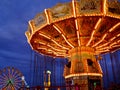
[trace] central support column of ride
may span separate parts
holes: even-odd
[[[66,66],[64,74],[66,79],[66,84],[70,84],[68,85],[72,84],[74,85],[76,84],[80,86],[80,90],[92,90],[92,88],[95,88],[94,84],[97,83],[98,83],[99,86],[103,85],[101,84],[102,80],[101,81],[102,73],[101,68],[97,60],[96,59],[94,53],[95,55],[95,52],[93,48],[89,47],[81,46],[83,47],[80,47],[74,48],[69,51],[69,57],[70,55],[69,62],[71,67],[67,67],[67,64]],[[88,88],[91,87],[91,89]]]

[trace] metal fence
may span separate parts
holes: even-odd
[[[86,87],[86,85],[76,85],[78,86],[74,85],[70,85],[72,86],[56,86],[46,87],[48,86],[44,87],[43,86],[29,87],[30,88],[23,87],[18,90],[104,90],[102,88],[98,86],[94,87]]]

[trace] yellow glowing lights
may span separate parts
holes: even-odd
[[[120,45],[113,45],[115,46],[111,46],[114,47],[120,47]]]
[[[117,36],[118,38],[120,35],[119,33]]]
[[[62,34],[60,30],[57,26],[53,25],[53,26],[62,36],[68,45],[69,45],[73,48],[75,47],[70,43],[69,42],[66,37]]]
[[[79,31],[77,31],[77,35],[78,39],[80,38],[79,35]]]
[[[103,47],[96,50],[100,51],[103,50],[107,50],[111,48],[109,46],[105,46],[107,47]]]
[[[108,11],[109,6],[107,2],[109,0],[103,0],[103,2],[101,4],[102,7],[99,9],[101,9],[100,11],[96,13],[97,8],[94,13],[94,11],[86,9],[86,11],[84,10],[79,10],[79,8],[81,4],[79,1],[73,0],[72,1],[72,2],[64,5],[68,6],[73,9],[68,12],[68,13],[61,8],[58,8],[64,11],[58,13],[54,11],[56,13],[51,14],[51,9],[46,9],[45,8],[44,13],[45,14],[41,13],[42,17],[40,17],[41,22],[45,21],[44,22],[44,23],[38,26],[35,25],[34,19],[30,21],[29,22],[29,28],[27,32],[25,34],[27,38],[29,43],[33,49],[36,49],[36,47],[41,47],[36,44],[37,43],[40,43],[41,45],[41,46],[52,49],[52,50],[57,52],[56,55],[57,56],[63,55],[62,53],[64,53],[70,50],[70,49],[82,46],[95,48],[96,52],[107,52],[117,48],[113,48],[115,47],[119,47],[120,42],[119,37],[120,39],[120,35],[119,31],[117,31],[120,26],[120,16],[114,13],[113,15],[112,12]],[[64,31],[64,27],[62,27],[61,22],[63,25],[65,20],[66,22],[67,20],[72,21],[74,20],[73,28],[74,27],[76,28],[74,29],[76,33],[70,34],[68,29],[67,33],[65,29]],[[87,29],[84,24],[83,26],[85,20],[90,17],[96,23],[92,23],[90,24],[86,22],[85,24],[89,27],[91,24],[92,26],[90,30],[94,30],[92,31],[86,30]],[[54,28],[55,32],[50,32],[51,34],[49,35],[44,29],[47,29],[48,25],[50,28]],[[111,23],[111,28],[109,29],[102,28],[102,26],[107,26],[107,22]],[[58,38],[60,39],[56,39],[52,36],[49,36],[55,34],[56,34],[57,31],[60,37]],[[109,22],[111,17],[113,19],[118,23],[113,23]],[[114,37],[112,34],[115,30],[116,31],[118,32],[114,33]],[[106,21],[106,22],[103,21],[104,17]],[[84,36],[87,39],[83,39]],[[86,31],[85,33],[84,31],[85,29]],[[75,41],[76,45],[74,43]],[[44,53],[47,54],[47,52]],[[103,37],[102,35],[103,32]],[[38,38],[41,37],[43,38]],[[35,45],[32,44],[34,44],[35,42]],[[62,16],[63,14],[63,18]],[[71,30],[73,30],[72,28]],[[60,53],[58,53],[59,51]],[[88,12],[90,13],[87,13]],[[102,23],[103,22],[105,23]],[[73,36],[75,37],[72,37]],[[36,40],[38,41],[35,41]],[[49,41],[51,42],[48,42]],[[55,52],[54,53],[55,55]]]
[[[64,47],[56,42],[56,41],[52,39],[51,42],[52,41],[57,45],[60,47],[68,50],[69,48]],[[41,33],[38,34],[48,39],[51,39],[51,38]]]
[[[99,68],[100,68],[100,72],[103,73],[102,69],[101,68],[100,64],[97,60],[98,64]]]
[[[117,37],[114,37],[109,40],[112,41]]]
[[[68,42],[68,46],[69,45],[73,48],[75,47],[70,43],[69,42],[63,34],[62,35],[62,36],[66,42],[67,44]]]
[[[53,25],[54,28],[61,34],[60,28],[59,30],[57,26]]]
[[[47,9],[45,9],[45,14],[47,19],[47,23],[50,24],[50,20],[47,12]]]
[[[90,40],[88,42],[86,46],[88,46],[92,40],[93,38],[93,36],[95,32],[95,31],[94,29],[91,35]]]
[[[50,37],[48,37],[48,36],[41,33],[38,34],[48,39],[50,39]]]
[[[46,45],[56,51],[66,52],[64,51],[66,50],[57,49],[52,46],[48,45]]]
[[[78,22],[76,18],[75,21],[76,28],[78,31]]]
[[[53,54],[58,56],[61,55],[59,56],[63,56],[67,53],[61,52],[57,52],[49,48],[50,49],[42,47],[38,47],[37,49],[39,49],[46,50],[49,54]]]
[[[97,28],[100,23],[102,19],[100,18],[96,24],[95,27],[96,30]]]
[[[107,7],[106,6],[107,2],[108,1],[104,0],[103,8],[103,12],[105,16],[106,15],[106,11]]]
[[[101,76],[102,78],[102,74],[100,73],[80,73],[76,74],[71,74],[64,77],[67,78],[79,76]]]
[[[75,6],[75,0],[72,0],[73,9],[74,17],[76,17],[76,13]]]
[[[87,44],[86,46],[90,46],[89,45],[91,42],[93,38],[95,31],[99,25],[102,19],[100,17],[96,24],[94,28],[95,30],[92,31],[90,39]]]
[[[109,43],[109,42],[96,47],[96,49],[103,47],[109,44]]]
[[[46,43],[38,41],[40,42],[37,43],[44,45],[46,45]]]
[[[93,47],[97,46],[97,45],[103,41],[107,35],[107,33],[103,35],[102,39],[92,46]]]
[[[26,36],[29,41],[30,36],[30,32],[26,31],[25,36],[26,34]]]
[[[52,40],[55,44],[64,49],[69,50],[69,48],[67,48],[59,44],[54,40],[52,38],[51,42]]]
[[[39,47],[36,49],[42,49],[47,50],[47,48]]]
[[[118,43],[115,42],[111,44],[110,43],[110,47],[111,47],[116,44]]]
[[[120,40],[118,40],[118,44],[120,41]]]
[[[97,54],[107,52],[111,51],[109,50],[97,50],[96,52]]]
[[[112,27],[109,31],[110,32],[112,32],[116,27],[120,25],[120,22],[118,23]]]
[[[29,25],[31,29],[31,30],[33,34],[34,29],[32,23],[31,25],[32,21],[29,21]]]
[[[113,44],[112,41],[115,40],[116,38],[120,36],[120,34],[118,34],[109,40],[110,41],[101,45],[96,47],[96,49],[100,49],[101,47],[102,49],[105,48],[105,45],[107,47],[108,44],[110,47],[114,47],[113,45],[119,43],[120,40],[116,41],[116,43],[114,42]],[[111,44],[112,43],[112,44]],[[110,44],[110,45],[109,44]],[[108,48],[107,48],[108,49]]]
[[[77,32],[78,44],[80,47],[80,42],[79,31],[77,31]]]
[[[75,23],[77,32],[78,44],[80,47],[80,40],[78,27],[78,23],[77,19],[75,19]]]

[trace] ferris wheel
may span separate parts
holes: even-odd
[[[13,67],[5,67],[4,69],[0,71],[0,90],[2,89],[3,90],[17,90],[21,87],[23,87],[24,83],[23,79],[22,81],[23,74],[17,69]]]

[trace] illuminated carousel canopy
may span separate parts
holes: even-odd
[[[29,21],[29,25],[28,30],[26,33],[27,39],[33,50],[37,51],[39,53],[47,55],[54,57],[68,57],[70,63],[71,63],[70,67],[65,66],[64,70],[64,74],[65,78],[67,84],[73,80],[73,82],[78,84],[82,86],[82,85],[86,85],[80,90],[89,90],[89,86],[90,88],[93,83],[94,82],[98,82],[101,87],[102,85],[102,79],[103,73],[99,64],[95,56],[96,55],[114,51],[120,48],[120,2],[112,0],[111,1],[105,0],[82,0],[78,1],[72,0],[72,2],[70,2],[62,4],[58,4],[55,6],[51,8],[43,10],[45,11],[41,13],[40,13],[33,19]]]
[[[45,9],[44,12],[37,14],[35,18],[29,21],[28,31],[26,33],[27,38],[30,45],[31,45],[32,49],[42,54],[43,54],[55,57],[68,57],[69,55],[69,51],[74,48],[79,48],[83,49],[87,47],[92,47],[90,48],[94,49],[96,55],[99,54],[110,52],[114,51],[120,48],[120,2],[112,0],[86,0],[74,1],[62,4],[60,3],[53,7],[48,9]]]

